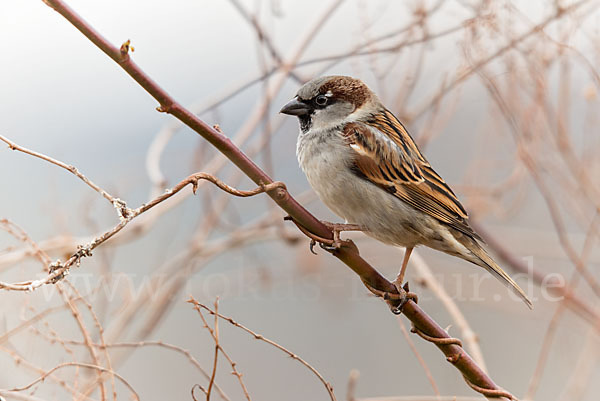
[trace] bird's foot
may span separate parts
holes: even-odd
[[[350,224],[334,223],[323,221],[322,223],[333,232],[333,238],[332,240],[320,237],[312,233],[305,228],[288,215],[283,220],[291,221],[307,236],[311,238],[310,247],[311,253],[316,254],[313,247],[318,243],[321,248],[329,252],[334,252],[341,248],[343,242],[340,238],[340,233],[343,231],[366,231],[365,227],[355,224]]]
[[[375,295],[379,297],[383,298],[390,308],[391,312],[397,315],[401,314],[403,308],[408,301],[411,300],[416,303],[418,302],[418,298],[417,294],[410,292],[409,288],[408,283],[405,283],[403,287],[394,282],[393,283],[396,288],[397,292],[393,292],[383,291],[379,290],[364,282],[365,286]]]
[[[340,238],[340,233],[344,231],[363,231],[367,230],[363,226],[356,224],[333,223],[325,221],[321,222],[328,227],[333,233],[333,239],[332,243],[320,243],[320,247],[330,252],[332,252],[340,248],[342,244],[342,240]]]
[[[399,302],[389,303],[392,313],[398,315],[402,313],[403,308],[408,301],[411,300],[416,303],[418,303],[418,298],[417,294],[410,292],[408,281],[403,285],[397,281],[391,282],[396,288],[399,294],[397,297]]]

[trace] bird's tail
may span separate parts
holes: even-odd
[[[531,301],[517,283],[498,265],[476,241],[469,238],[467,245],[466,241],[461,241],[471,252],[474,257],[465,259],[484,268],[498,279],[514,293],[522,299],[530,309],[534,309]]]

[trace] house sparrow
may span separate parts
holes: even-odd
[[[281,113],[297,116],[301,125],[297,145],[298,161],[310,184],[322,201],[336,214],[349,223],[363,228],[366,234],[387,244],[405,247],[406,251],[400,271],[394,283],[400,290],[410,255],[414,247],[421,245],[461,258],[484,268],[515,292],[531,309],[532,303],[515,281],[497,265],[479,243],[483,240],[469,225],[467,213],[452,190],[433,169],[403,125],[381,102],[375,94],[360,80],[345,76],[326,76],[312,80],[301,87],[294,98],[281,109]]]

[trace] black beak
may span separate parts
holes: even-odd
[[[306,103],[299,101],[297,97],[290,101],[285,105],[283,107],[280,111],[280,113],[291,115],[300,116],[305,115],[310,113],[310,108]]]

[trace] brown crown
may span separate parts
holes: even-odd
[[[371,90],[361,81],[352,77],[342,76],[335,76],[323,83],[319,90],[320,94],[325,94],[330,90],[334,98],[352,103],[355,107],[359,107],[367,101],[371,96]]]

